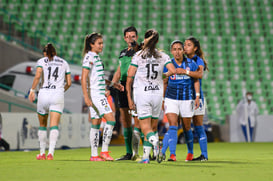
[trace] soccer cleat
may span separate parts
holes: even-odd
[[[149,160],[150,159],[144,159],[140,161],[137,163],[142,163],[146,164],[150,163]]]
[[[164,160],[165,160],[165,156],[166,158],[165,154],[162,153],[162,149],[163,145],[162,141],[159,141],[158,144],[158,149],[157,162],[160,163]]]
[[[109,151],[105,151],[107,152],[102,152],[100,153],[100,157],[106,161],[113,161],[114,159],[109,155]]]
[[[129,160],[131,160],[132,156],[132,154],[128,153],[120,158],[116,159],[116,161]]]
[[[173,154],[171,154],[170,159],[169,157],[168,161],[176,161],[176,156]]]
[[[192,161],[193,157],[193,155],[194,154],[188,153],[185,161],[188,162],[188,161]]]
[[[38,154],[36,157],[37,160],[46,160],[46,158],[45,154],[41,154],[43,155]]]
[[[141,161],[141,157],[137,154],[133,156],[132,156],[131,160],[134,161]]]
[[[203,155],[198,156],[200,157],[194,158],[193,157],[192,161],[207,161],[208,159]]]
[[[47,160],[53,160],[53,155],[52,154],[48,154],[47,156]]]
[[[104,161],[104,159],[103,159],[98,156],[91,156],[90,159],[90,161]]]
[[[154,161],[156,160],[156,155],[155,157],[154,153],[151,155],[149,155],[149,160]]]

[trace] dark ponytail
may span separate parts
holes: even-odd
[[[49,60],[52,60],[54,56],[56,56],[57,55],[55,47],[50,43],[48,43],[45,47],[43,51],[47,53],[46,54]]]
[[[201,48],[201,46],[199,40],[198,40],[194,37],[190,36],[192,37],[190,37],[185,40],[189,40],[195,45],[193,46],[197,47],[197,50],[195,52],[196,55],[203,59],[205,65],[205,69],[203,69],[209,71],[208,66],[208,64],[206,60],[205,59],[204,53],[203,52]]]
[[[86,35],[84,42],[84,47],[82,53],[83,58],[87,52],[92,50],[90,43],[91,44],[95,44],[96,40],[103,37],[102,36],[102,35],[98,33],[91,33],[93,34]]]
[[[157,31],[153,29],[149,29],[151,30],[147,30],[144,37],[145,38],[144,42],[145,41],[143,48],[141,52],[142,56],[142,58],[145,58],[154,56],[155,58],[159,58],[160,56],[156,50],[156,45],[159,39],[159,35]]]

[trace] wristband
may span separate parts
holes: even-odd
[[[114,84],[115,83],[111,81],[110,85],[108,86],[111,87],[114,85]]]
[[[200,97],[200,93],[196,93],[196,97]]]
[[[186,74],[189,75],[189,70],[186,70]]]
[[[30,91],[31,92],[35,92],[35,90],[31,88]]]

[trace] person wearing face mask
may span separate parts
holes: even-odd
[[[254,135],[256,124],[257,116],[259,112],[259,111],[258,107],[256,103],[252,98],[253,98],[253,94],[251,92],[247,92],[246,95],[246,99],[241,100],[236,107],[237,117],[240,122],[241,126],[246,142],[249,140],[248,138],[247,129],[249,129],[249,130],[250,141],[253,142],[254,140]],[[246,116],[248,117],[245,117]]]

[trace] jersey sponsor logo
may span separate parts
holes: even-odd
[[[148,85],[150,86],[145,86],[144,91],[156,90],[160,90],[158,85],[152,86],[154,85]]]
[[[178,75],[176,74],[169,77],[171,78],[169,79],[174,80],[179,80],[190,79],[190,77],[186,75]]]

